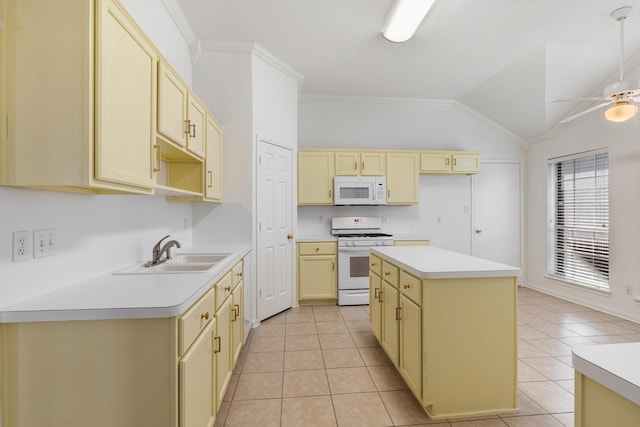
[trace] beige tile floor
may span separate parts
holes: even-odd
[[[252,331],[241,355],[216,421],[216,426],[246,426],[250,427],[283,426],[307,427],[318,426],[417,426],[480,427],[540,427],[573,426],[573,370],[571,366],[571,350],[573,346],[587,343],[640,342],[640,325],[522,287],[518,296],[519,356],[518,388],[519,410],[517,414],[460,420],[432,421],[425,414],[378,344],[368,325],[368,307],[307,306],[288,310],[265,321]]]

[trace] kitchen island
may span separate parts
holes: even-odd
[[[371,248],[370,263],[370,324],[375,335],[403,378],[431,419],[444,419],[517,412],[517,277],[520,273],[518,268],[429,246],[392,247]]]
[[[609,425],[619,427],[637,427],[640,422],[640,366],[638,362],[640,358],[640,342],[594,345],[587,345],[575,348],[572,355],[572,361],[575,371],[575,426],[582,427]]]

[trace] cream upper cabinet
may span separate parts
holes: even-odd
[[[221,180],[222,174],[221,167],[222,163],[221,160],[222,136],[221,131],[215,119],[211,116],[207,116],[206,139],[205,174],[205,199],[212,201],[222,201],[222,187]]]
[[[132,184],[144,187],[153,186],[155,182],[152,163],[152,148],[155,137],[155,103],[156,69],[157,58],[152,46],[139,34],[130,19],[115,4],[106,1],[98,3],[101,9],[97,22],[96,81],[96,121],[97,127],[95,148],[96,170],[96,178],[125,185]]]
[[[188,118],[186,123],[187,135],[187,150],[200,157],[204,157],[205,153],[205,124],[207,121],[207,111],[203,104],[191,92],[188,97],[187,112],[187,116]]]
[[[157,123],[158,133],[162,135],[176,144],[181,147],[186,147],[187,139],[187,130],[186,126],[187,114],[187,110],[188,88],[176,74],[164,61],[160,61],[158,68],[158,118]]]
[[[199,157],[205,157],[205,135],[206,109],[203,105],[182,80],[165,62],[161,60],[158,67],[158,133],[180,147],[186,148],[190,152]]]
[[[298,153],[298,205],[333,205],[333,200],[334,155],[333,151],[314,151],[300,150]]]
[[[480,171],[480,152],[463,152],[441,151],[424,151],[420,153],[420,173],[443,174],[457,173],[460,174],[474,174]]]
[[[6,78],[8,92],[3,94],[6,98],[8,136],[1,149],[8,154],[2,158],[0,183],[4,185],[31,186],[70,191],[151,193],[155,183],[153,147],[156,124],[156,103],[157,55],[151,44],[118,3],[110,0],[97,1],[71,0],[48,2],[33,0],[8,0],[7,5],[9,23],[4,29],[7,45],[6,60],[8,64]]]
[[[413,152],[387,152],[386,156],[387,196],[387,204],[394,204],[401,205],[418,203],[419,199],[419,176],[418,172],[419,168],[418,164],[419,160],[417,153]]]
[[[385,173],[385,156],[384,152],[364,152],[338,151],[335,154],[335,175],[340,176],[383,176]]]

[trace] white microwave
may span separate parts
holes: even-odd
[[[334,179],[334,205],[385,205],[387,197],[386,181],[386,177],[377,176],[371,177],[337,176]]]

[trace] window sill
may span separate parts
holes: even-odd
[[[554,283],[573,288],[592,292],[597,294],[604,295],[612,295],[610,289],[601,288],[596,286],[588,285],[572,281],[549,275],[545,275],[544,277],[547,282]]]

